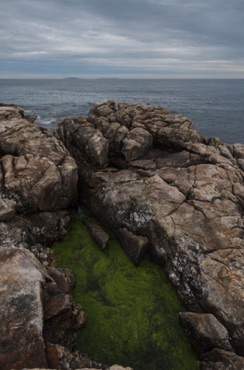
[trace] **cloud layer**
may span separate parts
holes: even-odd
[[[67,76],[90,77],[160,77],[164,78],[181,77],[230,77],[244,78],[244,49],[243,45],[244,25],[244,0],[236,0],[232,2],[225,0],[139,0],[19,0],[6,0],[1,4],[0,23],[0,77],[63,77]]]

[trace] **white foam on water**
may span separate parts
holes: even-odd
[[[41,118],[39,115],[35,121],[35,123],[43,125],[47,125],[51,124],[56,123],[56,119],[54,118]]]

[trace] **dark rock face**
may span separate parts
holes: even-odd
[[[125,249],[136,263],[149,256],[158,263],[162,264],[189,311],[212,314],[219,323],[228,332],[230,344],[239,355],[244,355],[244,315],[243,272],[244,242],[243,236],[244,192],[244,144],[226,145],[214,138],[205,138],[196,133],[193,125],[187,118],[170,114],[165,109],[148,105],[133,105],[109,101],[94,107],[86,119],[65,120],[59,128],[58,134],[76,160],[79,168],[80,184],[80,199],[96,215],[116,233]],[[94,148],[97,140],[102,144],[96,158],[87,148]],[[86,132],[86,143],[82,137],[82,132]],[[220,348],[226,349],[226,341]]]

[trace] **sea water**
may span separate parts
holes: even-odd
[[[0,103],[6,103],[15,104],[24,108],[27,114],[37,116],[36,122],[42,124],[55,124],[67,117],[86,115],[94,104],[109,99],[137,104],[146,103],[162,106],[174,113],[186,116],[194,122],[196,128],[199,133],[209,137],[216,136],[226,143],[244,143],[244,79],[223,80],[219,79],[212,80],[196,79],[177,80],[157,79],[76,79],[67,79],[45,80],[36,80],[4,79],[0,80]]]

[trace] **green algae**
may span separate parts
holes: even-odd
[[[182,309],[176,293],[163,273],[162,268],[151,263],[147,263],[137,268],[124,252],[115,238],[110,232],[110,240],[106,250],[102,252],[92,240],[85,226],[81,221],[78,215],[73,214],[69,233],[62,242],[55,243],[54,248],[56,259],[56,266],[70,268],[76,277],[76,283],[73,296],[77,305],[83,308],[87,315],[88,319],[86,327],[79,332],[77,346],[82,353],[87,353],[97,361],[109,364],[118,363],[125,366],[131,366],[135,370],[193,370],[197,368],[196,356],[184,334],[178,320],[178,314]]]

